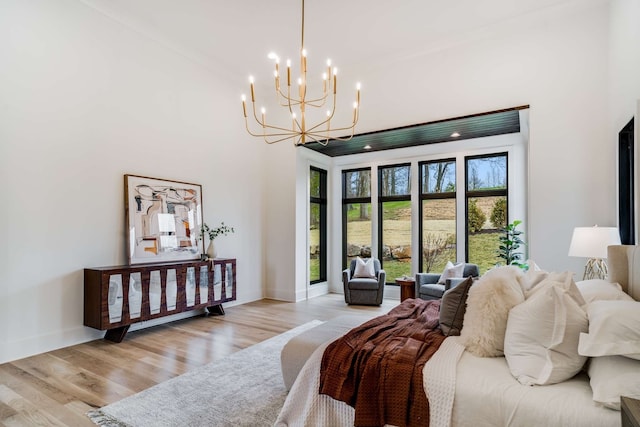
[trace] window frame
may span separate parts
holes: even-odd
[[[445,158],[432,159],[418,162],[418,183],[419,187],[418,192],[418,210],[419,214],[418,221],[418,234],[419,252],[418,271],[423,272],[424,270],[424,260],[422,244],[423,244],[424,226],[423,201],[428,200],[454,199],[456,208],[455,218],[456,230],[456,243],[458,241],[457,230],[458,221],[457,196],[459,189],[456,182],[456,190],[452,192],[430,193],[426,193],[424,188],[423,171],[423,166],[430,164],[450,162],[454,163],[455,167],[454,177],[457,177],[458,162],[456,157],[447,157]],[[456,257],[458,252],[458,245],[456,244]]]
[[[469,199],[476,197],[504,197],[506,200],[506,216],[508,224],[509,212],[509,154],[508,150],[486,154],[481,154],[464,156],[464,197],[465,217],[464,221],[465,233],[465,262],[469,262]],[[505,157],[505,188],[493,190],[469,190],[469,169],[468,171],[469,160],[484,158],[491,158],[493,157]]]
[[[377,229],[378,239],[378,243],[377,247],[378,251],[378,257],[382,269],[384,269],[383,250],[384,243],[383,240],[384,220],[383,215],[383,205],[385,202],[402,201],[408,201],[412,203],[411,184],[411,162],[404,162],[400,163],[388,164],[378,166],[377,171],[377,192],[378,198],[377,202],[378,208]],[[408,181],[409,183],[409,192],[405,195],[382,196],[383,185],[381,185],[382,181],[382,171],[385,169],[399,168],[397,167],[407,167],[409,171]],[[386,284],[395,285],[395,278],[391,278],[391,283],[389,280],[390,278],[387,274],[387,280]],[[411,235],[413,235],[413,230],[411,230]]]
[[[320,253],[319,258],[319,278],[314,280],[309,280],[310,285],[318,283],[326,282],[328,276],[327,272],[328,226],[328,199],[327,178],[328,174],[327,170],[319,168],[314,166],[310,166],[310,178],[312,172],[319,172],[319,197],[313,196],[310,190],[309,205],[309,212],[311,212],[311,204],[319,204],[319,249]],[[309,254],[309,263],[310,261],[310,252]]]
[[[371,192],[372,194],[372,185],[371,181],[372,167],[360,167],[358,168],[343,169],[341,172],[342,206],[342,243],[341,241],[342,249],[342,261],[343,269],[349,267],[348,263],[347,248],[348,244],[347,239],[347,232],[348,212],[347,205],[359,203],[357,204],[367,203],[371,205],[372,201]],[[355,197],[351,198],[347,197],[347,189],[346,174],[354,172],[360,172],[363,171],[369,171],[370,176],[369,183],[369,197]]]

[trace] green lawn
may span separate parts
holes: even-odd
[[[495,254],[499,244],[499,231],[494,232],[485,232],[469,235],[469,256],[470,262],[478,264],[482,275],[500,261]],[[400,202],[385,202],[384,207],[385,211],[384,216],[391,228],[398,224],[410,220],[410,206],[407,201]],[[393,283],[396,277],[411,276],[411,263],[394,260],[383,260],[388,283]],[[347,214],[349,221],[358,222],[358,229],[362,228],[362,234],[368,236],[365,240],[370,239],[370,220],[359,221],[360,211],[359,207],[349,210]],[[448,254],[443,254],[431,270],[433,272],[441,272],[448,261],[455,262],[455,250],[451,249]],[[310,279],[316,281],[319,277],[319,259],[310,259]],[[408,239],[398,231],[398,237],[387,233],[387,241],[399,240],[387,243],[394,244],[403,243]],[[310,245],[318,245],[318,231],[314,229],[310,231]],[[442,221],[449,227],[451,221]]]
[[[314,259],[310,259],[310,266],[309,264],[310,272],[310,281],[318,280],[320,278],[320,274],[319,270],[320,270],[319,260],[320,259],[316,258]]]
[[[499,240],[500,232],[496,231],[497,232],[473,234],[469,236],[469,258],[471,262],[479,265],[481,274],[484,274],[488,270],[496,265],[499,261],[496,252],[499,246]]]

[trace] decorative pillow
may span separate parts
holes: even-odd
[[[455,265],[450,261],[448,261],[443,272],[438,280],[438,284],[445,284],[447,279],[454,278],[459,278],[463,277],[463,275],[465,264],[461,263]]]
[[[543,287],[542,285],[550,282],[566,291],[581,307],[586,304],[583,297],[578,288],[573,278],[573,273],[568,271],[563,272],[554,272],[548,273],[547,277],[535,287],[525,294],[527,299]]]
[[[541,282],[546,279],[549,274],[548,272],[541,269],[538,266],[533,260],[527,260],[528,270],[523,276],[521,280],[521,285],[525,293],[530,291],[537,285]]]
[[[462,329],[464,316],[466,309],[466,303],[469,290],[474,280],[471,276],[467,278],[456,286],[446,291],[442,298],[440,308],[440,328],[445,336],[459,336]]]
[[[505,266],[491,269],[480,278],[469,290],[466,311],[464,315],[463,326],[461,333],[461,341],[468,351],[479,357],[495,357],[503,355],[505,333],[509,309],[524,301],[524,295],[519,282],[523,274],[520,268],[513,266]]]
[[[586,313],[568,291],[564,289],[562,283],[547,280],[538,285],[539,289],[523,303],[512,308],[509,314],[505,337],[504,348],[505,357],[512,374],[523,385],[542,385],[559,383],[571,378],[581,370],[588,357],[578,355],[578,344],[580,333],[588,330],[588,321]]]
[[[579,354],[590,357],[619,355],[640,360],[640,302],[634,301],[613,301],[594,301],[587,306],[589,325],[588,333],[581,333],[579,341]]]
[[[640,361],[634,360],[620,356],[604,356],[590,359],[588,374],[590,378],[590,383],[593,393],[593,400],[598,403],[608,408],[616,410],[620,410],[620,396],[626,396],[640,400]]]
[[[622,300],[633,301],[633,298],[624,292],[618,283],[612,283],[602,279],[593,279],[589,280],[584,280],[575,283],[584,298],[586,303],[590,303],[599,300]]]
[[[354,271],[354,278],[375,278],[375,270],[374,265],[373,258],[370,258],[365,262],[362,258],[358,257],[356,259],[356,263]]]

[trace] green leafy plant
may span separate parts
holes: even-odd
[[[526,268],[527,266],[521,262],[523,255],[521,252],[516,252],[521,246],[526,244],[520,237],[524,232],[517,230],[517,226],[523,222],[519,220],[516,220],[501,230],[503,234],[499,238],[500,243],[497,252],[497,257],[505,262],[506,265],[515,265],[522,268]]]
[[[204,222],[201,228],[201,235],[207,234],[211,242],[217,237],[222,235],[223,236],[235,232],[234,228],[226,225],[222,221],[221,225],[215,228],[211,228]]]

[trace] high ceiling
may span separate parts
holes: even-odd
[[[305,0],[305,45],[311,57],[321,65],[328,56],[343,70],[375,66],[382,58],[387,61],[443,49],[470,39],[496,32],[515,34],[527,25],[561,14],[571,15],[573,11],[608,0],[458,0],[454,1],[404,0],[393,2],[386,0]],[[128,27],[167,46],[225,76],[244,85],[250,73],[271,75],[272,66],[266,55],[273,50],[282,57],[297,58],[300,45],[302,0],[79,0]]]
[[[353,94],[349,88],[363,77],[359,74],[375,74],[386,64],[391,64],[415,57],[443,51],[479,38],[513,37],[530,27],[544,26],[549,20],[570,19],[579,11],[605,3],[610,0],[458,0],[454,1],[404,0],[393,2],[386,0],[305,0],[305,46],[308,52],[309,72],[324,71],[324,60],[331,58],[343,80],[338,86],[348,91],[337,103],[345,102],[349,112]],[[233,93],[236,87],[238,98],[226,101],[230,108],[238,108],[238,125],[241,126],[239,95],[248,89],[247,76],[256,75],[256,91],[265,97],[273,91],[273,62],[266,57],[269,52],[276,52],[283,60],[290,57],[296,68],[301,39],[301,0],[79,0],[112,20],[205,67],[228,84]],[[367,134],[355,140],[363,142],[368,138],[381,138],[372,131],[398,126],[404,129],[401,139],[406,141],[406,133],[419,132],[416,128],[406,127],[411,123],[447,118],[434,116],[382,125],[374,120],[366,120],[367,112],[381,104],[368,103],[366,79],[363,83],[363,106],[361,122],[355,132]],[[444,138],[432,126],[423,128],[421,137],[425,142]],[[323,151],[329,155],[350,154],[337,145]],[[356,152],[356,144],[350,144],[348,150]],[[385,145],[393,134],[387,134]],[[441,122],[439,132],[445,132]]]

